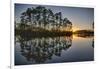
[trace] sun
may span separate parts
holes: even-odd
[[[76,31],[80,29],[78,27],[74,27],[73,30],[74,33]]]

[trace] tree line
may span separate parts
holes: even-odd
[[[52,31],[51,30],[67,31],[71,31],[72,29],[72,23],[69,19],[68,21],[68,18],[62,18],[62,13],[61,12],[55,13],[50,9],[48,9],[42,6],[38,6],[36,7],[27,8],[27,10],[21,13],[20,22],[20,26],[18,27],[22,28],[23,26],[24,30],[26,28],[31,28],[32,29],[33,27],[33,30],[36,26],[36,28],[40,28],[48,30]]]

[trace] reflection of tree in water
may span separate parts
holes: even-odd
[[[93,37],[92,44],[93,49],[94,47],[94,39]]]
[[[27,57],[25,58],[29,61],[35,60],[36,63],[42,63],[49,59],[53,59],[52,58],[53,55],[57,56],[61,56],[62,49],[63,50],[67,50],[70,46],[71,48],[72,41],[72,37],[59,37],[53,38],[55,37],[51,38],[35,38],[31,40],[26,41],[26,40],[20,37],[18,39],[19,44],[20,42],[21,52],[24,57]]]

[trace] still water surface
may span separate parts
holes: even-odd
[[[94,42],[93,37],[84,37],[72,36],[68,36],[54,37],[50,37],[34,38],[25,38],[18,36],[16,36],[15,41],[15,65],[24,65],[33,64],[54,63],[69,62],[84,61],[90,61],[94,60]]]

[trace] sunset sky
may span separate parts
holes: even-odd
[[[94,20],[94,9],[92,8],[86,8],[82,7],[84,8],[80,7],[75,7],[61,6],[55,6],[41,5],[43,6],[47,8],[47,9],[51,9],[54,13],[61,12],[62,14],[62,18],[66,18],[65,17],[69,19],[72,23],[73,25],[73,29],[74,31],[80,29],[92,29],[92,24]],[[39,5],[25,4],[15,4],[15,18],[17,23],[21,22],[20,21],[20,17],[22,12],[26,11],[27,7],[28,8],[39,6]]]

